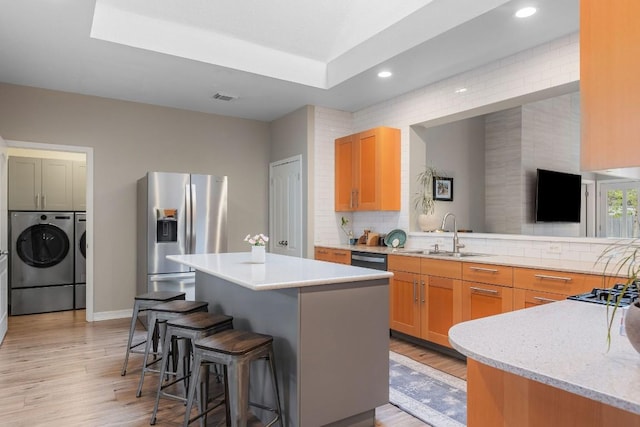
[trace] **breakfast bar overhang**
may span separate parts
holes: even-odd
[[[375,422],[375,408],[388,402],[389,385],[389,280],[393,273],[345,265],[268,253],[264,264],[252,264],[250,253],[222,253],[170,256],[166,258],[189,266],[196,270],[195,299],[209,302],[209,312],[233,315],[235,328],[273,335],[277,371],[284,416],[286,426],[373,426]],[[251,371],[251,400],[259,402],[272,399],[265,369]],[[259,410],[253,410],[256,416],[263,418]]]

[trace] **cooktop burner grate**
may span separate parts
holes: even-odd
[[[595,288],[590,292],[567,297],[569,299],[579,301],[583,301],[606,305],[613,305],[617,302],[619,306],[627,306],[636,301],[639,297],[640,282],[636,281],[630,285],[623,291],[625,285],[620,283],[616,284],[611,288]]]

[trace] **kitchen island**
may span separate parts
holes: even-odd
[[[281,398],[286,426],[374,426],[375,408],[388,402],[389,312],[389,279],[393,273],[267,253],[265,264],[252,264],[250,252],[167,256],[171,260],[190,266],[196,270],[195,298],[209,302],[209,312],[229,314],[234,317],[234,327],[274,336],[274,346]],[[273,402],[265,369],[251,372],[251,400]],[[269,418],[258,411],[256,415],[264,420]]]
[[[467,356],[468,426],[640,426],[640,354],[634,350],[625,336],[620,336],[618,330],[619,318],[614,323],[610,350],[607,349],[606,307],[598,304],[568,300],[456,324],[449,330],[449,339],[455,349]]]

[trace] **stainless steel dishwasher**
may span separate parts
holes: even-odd
[[[375,253],[356,251],[351,251],[351,265],[354,266],[369,268],[373,269],[387,271],[387,255],[380,253]]]

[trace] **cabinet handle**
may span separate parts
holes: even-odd
[[[324,250],[318,250],[318,253],[321,254],[328,254],[328,251]]]
[[[495,290],[490,289],[486,289],[475,287],[470,287],[471,290],[474,291],[485,293],[494,294],[494,295],[499,294],[499,292]]]
[[[413,282],[413,294],[414,302],[418,302],[417,292],[417,282],[415,279]]]
[[[557,302],[558,300],[551,299],[542,297],[533,297],[533,299],[544,303]]]
[[[421,301],[424,305],[425,301],[425,282],[423,281],[421,281]]]
[[[354,191],[355,196],[354,198],[355,204],[355,208],[358,208],[359,205],[358,200],[358,193],[359,193],[357,189],[355,190]]]
[[[470,267],[469,266],[470,270],[482,272],[484,272],[496,273],[500,270],[488,268],[474,267]]]
[[[40,194],[36,194],[35,197],[35,205],[36,209],[39,209],[40,199]]]
[[[354,202],[354,190],[352,190],[350,196],[350,208],[353,209],[354,205],[353,200]]]
[[[342,252],[334,252],[334,256],[339,256],[343,257],[347,255],[346,253]]]
[[[535,278],[536,277],[540,279],[546,279],[551,280],[564,281],[568,282],[572,280],[572,278],[570,277],[565,277],[548,275],[540,274],[535,274]]]
[[[43,193],[42,198],[42,209],[45,209],[46,207],[46,197]]]

